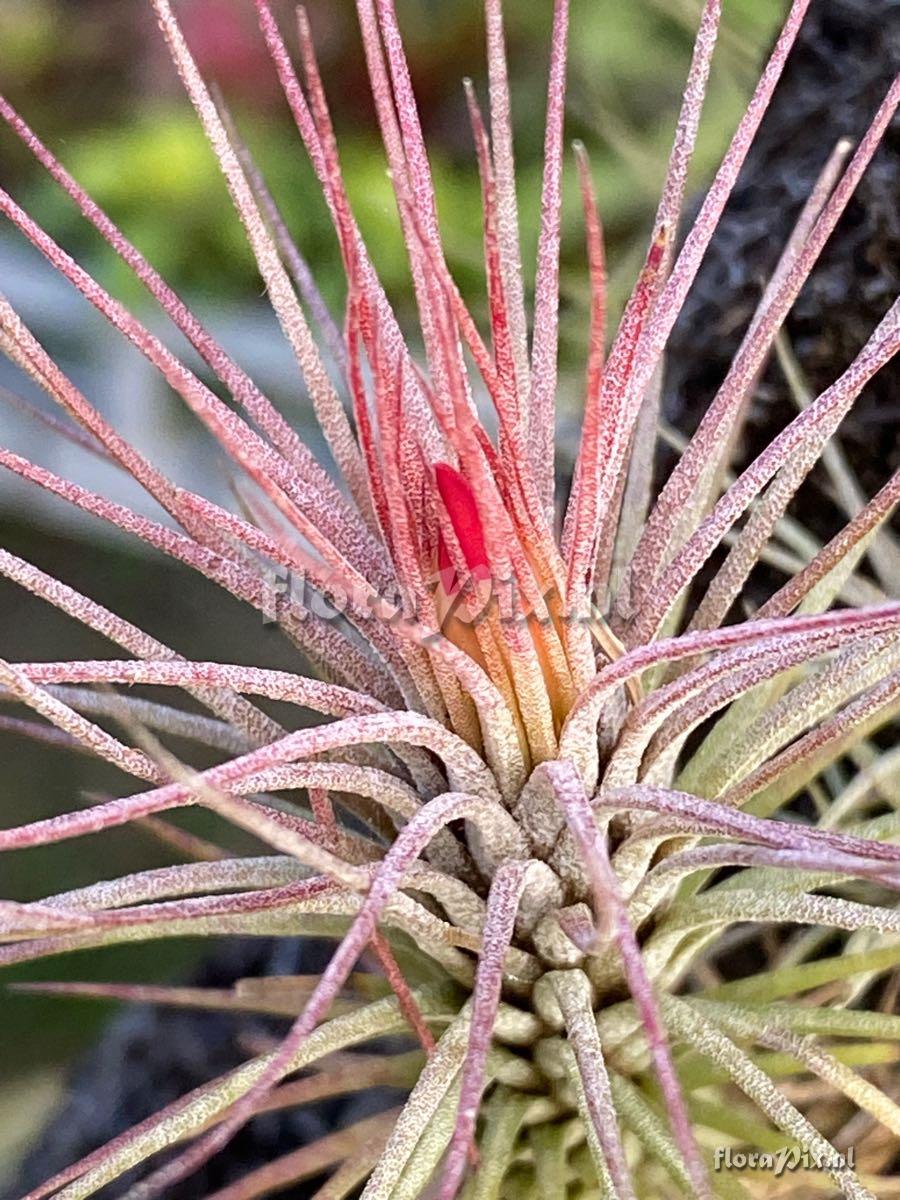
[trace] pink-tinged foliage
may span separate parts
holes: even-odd
[[[634,929],[629,919],[618,880],[612,868],[605,839],[597,825],[583,784],[571,762],[563,762],[546,765],[547,778],[580,852],[593,893],[598,942],[612,942],[621,956],[625,975],[641,1021],[676,1142],[698,1198],[711,1197],[710,1182],[695,1139],[681,1092],[671,1051]]]
[[[606,371],[593,383],[589,380],[585,403],[585,415],[572,495],[567,513],[564,543],[569,559],[569,588],[584,584],[590,589],[598,544],[602,542],[601,522],[615,526],[618,505],[615,490],[626,471],[612,460],[616,439],[626,418],[622,406],[629,391],[630,379],[639,361],[636,357],[650,302],[657,297],[670,265],[688,170],[696,138],[721,12],[719,0],[706,0],[667,173],[643,275],[631,298],[614,341]],[[593,220],[587,220],[589,235]]]
[[[399,1113],[398,1108],[360,1120],[348,1128],[326,1135],[315,1142],[284,1155],[248,1174],[237,1182],[220,1189],[210,1195],[208,1200],[250,1200],[282,1189],[294,1183],[321,1175],[328,1168],[344,1163],[350,1163],[358,1157],[371,1162],[373,1147],[377,1159],[378,1150],[382,1148]]]
[[[534,308],[527,313],[514,164],[512,110],[500,0],[485,0],[488,107],[465,85],[483,202],[487,334],[450,273],[441,238],[439,203],[393,0],[356,0],[363,45],[418,306],[422,359],[405,339],[350,205],[309,19],[299,11],[299,71],[266,0],[254,0],[261,35],[330,213],[347,280],[342,330],[334,320],[222,98],[207,88],[168,0],[150,0],[174,63],[213,150],[341,479],[320,463],[281,414],[4,98],[0,116],[148,291],[230,396],[222,400],[0,189],[0,211],[157,370],[233,463],[240,514],[176,484],[117,433],[0,296],[0,349],[63,410],[58,420],[3,392],[28,417],[126,471],[164,511],[155,521],[0,447],[0,466],[191,568],[274,622],[321,676],[193,659],[21,558],[0,549],[0,573],[133,656],[126,660],[0,662],[0,702],[34,714],[0,714],[0,730],[99,757],[142,784],[0,832],[0,850],[24,850],[136,823],[192,862],[0,907],[0,964],[157,936],[323,932],[338,939],[330,965],[315,979],[254,981],[251,991],[61,984],[45,992],[281,1013],[294,1023],[271,1052],[191,1093],[62,1172],[26,1199],[86,1197],[168,1147],[179,1151],[128,1191],[129,1200],[165,1195],[221,1148],[254,1113],[390,1083],[414,1087],[411,1103],[295,1149],[216,1194],[219,1200],[247,1200],[331,1169],[322,1198],[454,1197],[473,1175],[487,1198],[518,1185],[562,1191],[576,1169],[587,1197],[656,1195],[663,1167],[681,1195],[722,1196],[702,1151],[715,1131],[707,1067],[730,1078],[790,1139],[819,1152],[827,1143],[738,1042],[755,1042],[789,1055],[890,1130],[897,1108],[878,1088],[793,1031],[827,1032],[834,1014],[877,1039],[897,1036],[884,1015],[847,1008],[711,1006],[722,937],[732,925],[781,922],[842,931],[873,979],[886,966],[867,938],[900,930],[884,896],[900,889],[900,821],[878,808],[875,780],[897,769],[872,736],[900,712],[900,603],[887,599],[895,550],[886,524],[900,497],[897,475],[762,602],[750,586],[788,505],[869,380],[900,348],[900,311],[895,303],[855,360],[748,464],[730,458],[747,400],[787,315],[878,147],[900,99],[895,82],[852,155],[842,142],[828,158],[714,401],[658,496],[652,484],[664,349],[786,63],[810,0],[795,1],[698,215],[679,247],[683,201],[721,17],[720,0],[705,1],[646,260],[610,338],[603,228],[587,151],[574,147],[591,298],[581,441],[562,528],[557,530],[554,455],[569,0],[553,2]],[[878,537],[876,602],[859,609],[832,606]],[[194,804],[210,809],[222,826],[210,843],[167,823],[159,814]],[[381,1052],[347,1064],[345,1048],[403,1030],[417,1040],[416,1060]],[[274,587],[272,569],[294,572],[334,611],[330,619]],[[320,715],[323,723],[290,731],[257,704],[272,700]],[[804,940],[773,974],[825,969]],[[249,832],[273,853],[252,858],[229,849],[230,826]],[[704,592],[697,577],[729,535],[732,546]],[[834,1174],[845,1196],[872,1196],[852,1170]],[[205,750],[202,768],[176,758],[167,740]],[[169,688],[177,699],[163,705],[130,689]],[[736,600],[757,606],[753,617],[725,624]],[[179,691],[199,700],[213,717],[176,707]],[[764,975],[741,981],[750,999],[772,986]],[[356,965],[362,956],[380,972],[378,993]],[[482,395],[496,413],[496,440],[480,409]],[[849,786],[837,762],[862,764]]]
[[[643,568],[637,597],[644,595],[655,585],[657,575],[665,565],[668,542],[680,506],[690,501],[691,493],[716,452],[716,446],[728,441],[728,421],[732,420],[760,368],[778,330],[819,256],[871,159],[900,101],[900,81],[899,77],[889,91],[845,171],[792,262],[787,267],[759,317],[749,332],[716,398],[705,415],[700,427],[660,496],[655,521],[651,518],[644,537],[655,552],[649,561],[638,549],[635,560]]]
[[[460,1097],[453,1136],[446,1162],[439,1196],[441,1200],[452,1200],[460,1185],[473,1141],[481,1100],[485,1085],[485,1071],[502,991],[504,962],[512,941],[518,908],[527,880],[528,862],[511,861],[502,864],[495,873],[491,885],[484,922],[483,942],[476,975],[468,1046],[463,1066]]]
[[[554,435],[558,329],[559,285],[559,266],[562,200],[561,187],[569,9],[569,0],[555,0],[548,88],[544,167],[540,215],[540,230],[535,288],[531,367],[532,387],[529,408],[529,429],[533,468],[546,509],[552,513],[555,477],[554,466],[555,439]]]

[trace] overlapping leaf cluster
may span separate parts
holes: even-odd
[[[348,281],[343,329],[337,328],[221,100],[206,89],[168,0],[152,0],[172,57],[216,155],[341,479],[340,483],[5,100],[0,114],[150,291],[234,402],[228,405],[0,190],[1,211],[151,363],[226,451],[243,478],[240,516],[175,483],[118,434],[50,357],[6,300],[0,300],[0,347],[66,414],[54,427],[131,474],[168,516],[155,522],[3,449],[2,466],[193,568],[277,622],[317,675],[194,661],[22,559],[0,550],[2,573],[109,639],[122,659],[0,664],[3,700],[33,711],[2,720],[26,734],[99,756],[139,782],[136,790],[0,833],[0,850],[27,848],[150,819],[193,861],[23,903],[2,902],[0,961],[14,963],[84,947],[186,935],[328,933],[336,950],[322,977],[247,981],[230,992],[87,986],[94,994],[292,1015],[293,1026],[276,1048],[193,1093],[63,1172],[30,1196],[85,1197],[165,1149],[170,1153],[128,1197],[161,1195],[214,1154],[253,1113],[388,1084],[411,1088],[409,1103],[290,1153],[216,1195],[244,1200],[329,1171],[318,1200],[471,1196],[698,1197],[751,1195],[736,1176],[711,1170],[717,1143],[801,1147],[819,1158],[844,1196],[875,1196],[900,1131],[900,1106],[865,1070],[895,1061],[900,1019],[878,1009],[879,981],[899,964],[897,758],[878,738],[900,708],[900,553],[885,524],[900,494],[896,475],[823,547],[794,525],[786,510],[867,381],[900,347],[896,304],[846,371],[734,476],[743,412],[786,316],[880,142],[900,99],[896,81],[858,146],[823,147],[824,167],[719,392],[658,496],[652,483],[665,345],[798,33],[809,0],[796,0],[698,215],[677,252],[679,215],[720,18],[719,0],[705,2],[664,189],[644,265],[607,353],[603,236],[585,150],[576,147],[593,295],[582,438],[567,504],[554,487],[554,441],[568,0],[555,0],[551,42],[541,228],[532,313],[525,306],[501,3],[485,0],[490,116],[467,90],[482,186],[490,335],[485,340],[445,265],[427,155],[392,0],[357,0],[364,47],[420,313],[421,354],[403,338],[349,206],[306,16],[299,13],[301,80],[265,0],[256,0],[260,27],[333,219]],[[239,857],[167,827],[161,812],[201,804],[269,846],[266,856]],[[763,926],[787,927],[764,973],[727,981],[719,967],[734,947]],[[758,562],[792,569],[781,586],[744,619]],[[190,694],[210,716],[114,691],[138,683]],[[331,720],[288,732],[258,703],[283,701]],[[310,610],[277,585],[280,571],[298,573],[335,611]],[[166,748],[172,736],[216,752],[216,766],[195,770]],[[861,1129],[866,1163],[855,1170],[826,1138]],[[354,1047],[406,1031],[419,1049],[359,1056]],[[832,453],[825,463],[845,483],[847,466]]]

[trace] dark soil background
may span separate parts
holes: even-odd
[[[720,383],[796,217],[831,150],[841,137],[860,138],[900,66],[900,3],[896,0],[828,0],[813,3],[772,105],[669,345],[665,412],[672,423],[686,433],[693,431]],[[851,362],[900,291],[900,123],[895,119],[813,274],[800,295],[787,322],[788,336],[815,394],[827,387]],[[840,430],[841,443],[865,493],[871,496],[900,464],[900,367],[895,361],[878,374],[865,389]],[[795,412],[777,367],[770,367],[748,415],[746,457],[754,457]],[[791,511],[819,536],[830,536],[836,528],[813,491],[802,492]]]

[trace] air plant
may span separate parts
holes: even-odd
[[[356,0],[365,52],[418,306],[422,353],[405,341],[350,208],[307,18],[299,11],[300,75],[265,0],[256,0],[260,28],[333,219],[347,281],[343,330],[333,322],[226,107],[201,79],[168,0],[151,0],[178,71],[217,158],[330,451],[327,468],[4,99],[1,115],[150,292],[233,402],[225,403],[2,191],[2,213],[154,366],[229,455],[242,480],[235,512],[176,484],[121,437],[51,359],[7,301],[0,302],[2,350],[68,414],[59,429],[132,475],[168,516],[156,522],[2,449],[3,467],[190,566],[276,622],[314,675],[192,660],[21,558],[0,551],[3,574],[109,639],[127,659],[0,664],[3,696],[42,717],[14,720],[23,733],[103,758],[137,780],[136,790],[0,833],[0,849],[28,848],[151,819],[192,861],[26,902],[3,901],[1,961],[12,964],[86,947],[185,935],[330,935],[336,948],[322,976],[249,980],[228,992],[67,984],[56,990],[291,1015],[294,1023],[274,1047],[181,1099],[30,1192],[28,1200],[86,1197],[167,1149],[127,1197],[167,1195],[259,1112],[387,1085],[409,1088],[409,1101],[284,1155],[215,1195],[246,1200],[331,1171],[319,1200],[535,1196],[750,1196],[753,1179],[719,1169],[723,1144],[807,1156],[848,1198],[881,1195],[900,1132],[900,1106],[865,1071],[896,1060],[900,1018],[878,1007],[884,978],[899,962],[900,817],[885,799],[900,762],[877,738],[900,708],[900,611],[896,545],[885,523],[900,495],[897,474],[824,546],[799,537],[786,510],[868,380],[900,349],[900,311],[895,303],[853,362],[745,467],[737,451],[745,408],[789,310],[877,148],[900,99],[896,80],[857,146],[823,147],[824,166],[717,395],[658,495],[653,485],[665,345],[785,64],[810,0],[795,1],[697,217],[679,244],[678,223],[720,16],[719,0],[706,0],[649,250],[607,353],[604,243],[586,151],[575,146],[592,296],[581,441],[567,500],[553,477],[568,0],[554,0],[534,313],[526,313],[501,0],[486,0],[489,114],[466,87],[483,197],[489,337],[478,327],[445,262],[429,162],[392,0]],[[199,804],[268,845],[266,856],[238,856],[170,828],[160,813]],[[778,926],[764,971],[729,978],[723,962],[762,928]],[[871,1156],[853,1165],[826,1137],[833,1113],[871,1134]],[[140,683],[191,695],[210,716],[112,691]],[[257,704],[276,699],[331,719],[289,732]],[[216,752],[216,764],[200,770],[172,753],[172,736]],[[758,563],[782,569],[787,578],[760,604]]]

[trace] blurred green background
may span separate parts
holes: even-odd
[[[186,103],[145,0],[1,0],[2,87],[70,168],[175,284],[224,299],[258,294],[258,280],[212,156]],[[701,0],[573,0],[568,136],[582,138],[591,151],[609,241],[627,254],[656,200]],[[336,252],[325,212],[268,62],[249,0],[183,0],[177,7],[194,53],[208,78],[220,82],[328,296],[336,301],[342,293]],[[450,258],[466,288],[481,284],[480,206],[461,79],[484,80],[481,0],[399,0],[398,4],[434,166]],[[337,125],[348,186],[387,286],[408,292],[405,261],[372,111],[352,0],[309,0],[308,8]],[[526,263],[533,258],[538,210],[547,38],[552,11],[550,0],[506,5]],[[697,182],[708,176],[741,110],[761,55],[785,7],[783,0],[729,0],[694,172]],[[140,295],[123,270],[110,265],[63,196],[30,166],[26,152],[7,141],[3,150],[4,178],[15,180],[32,213],[132,300]],[[576,266],[581,255],[577,194],[568,188],[565,257]],[[285,30],[292,32],[292,3],[274,0]],[[575,296],[583,282],[575,276],[567,282]]]
[[[214,162],[169,63],[148,2],[134,0],[0,0],[0,89],[169,280],[262,371],[285,354],[265,316],[261,285]],[[620,297],[640,257],[660,184],[700,6],[699,0],[573,0],[568,136],[582,138],[590,151],[606,229],[614,295]],[[188,572],[64,517],[59,506],[39,508],[0,478],[0,541],[193,657],[287,666],[292,660],[277,634]],[[328,219],[261,44],[250,0],[181,0],[177,7],[202,70],[222,86],[329,301],[339,313],[343,294],[338,254]],[[469,74],[484,95],[481,0],[397,0],[434,166],[449,262],[477,313],[483,313],[480,200],[460,79]],[[369,97],[352,0],[309,0],[308,6],[338,131],[349,192],[383,280],[409,328],[414,322],[407,269]],[[108,1006],[0,994],[0,1171],[10,1164],[62,1084],[62,1067],[111,1014]],[[785,5],[782,0],[729,0],[691,186],[702,189],[726,144]],[[533,264],[539,196],[549,0],[507,4],[525,262]],[[170,853],[140,831],[122,831],[0,860],[3,897],[30,899],[101,877],[172,861]],[[88,791],[122,789],[122,781],[104,768],[0,734],[1,788],[4,826],[75,806]],[[39,258],[24,256],[14,231],[0,228],[0,259],[34,309],[44,342],[110,397],[120,389],[119,359],[109,358],[96,321],[73,319]],[[3,185],[114,293],[143,313],[145,295],[11,135],[3,129],[0,146]],[[0,656],[18,660],[109,656],[109,645],[0,579]],[[579,204],[569,161],[565,205],[561,390],[564,404],[578,395],[587,310]],[[148,979],[176,975],[200,948],[169,946],[85,954],[16,971],[15,978]],[[127,396],[129,420],[149,428],[162,420],[154,404],[173,404],[143,383]],[[167,408],[169,443],[178,443],[186,418]],[[18,435],[22,417],[10,418],[0,407],[2,437]],[[274,5],[290,31],[291,4]],[[4,374],[6,384],[34,396],[25,383]],[[217,471],[217,457],[211,453],[203,469]],[[291,384],[275,384],[294,403]],[[73,453],[73,475],[85,466]]]

